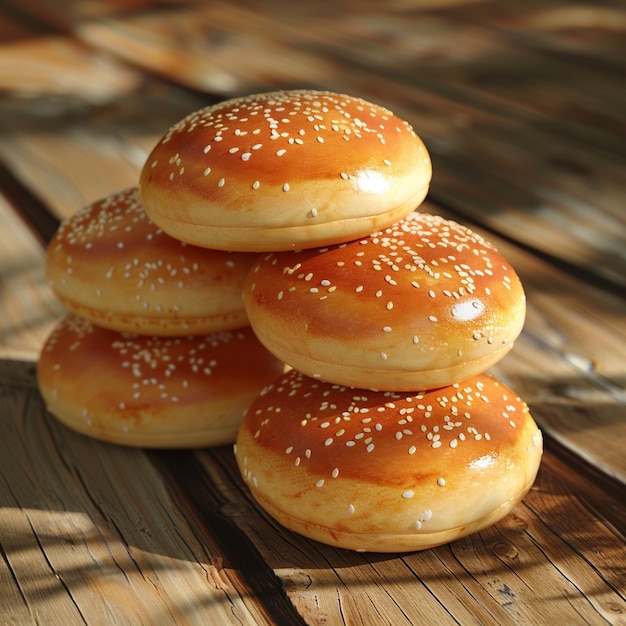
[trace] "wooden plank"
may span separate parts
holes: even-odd
[[[103,109],[72,100],[58,100],[46,97],[22,101],[3,100],[0,104],[0,159],[13,177],[47,203],[52,214],[62,219],[70,215],[87,204],[118,190],[137,184],[139,171],[149,151],[167,128],[190,111],[201,106],[201,99],[158,83],[153,81],[139,93],[127,98],[123,97]],[[55,111],[55,115],[44,114],[48,107]]]
[[[64,31],[69,31],[77,21],[96,19],[101,17],[137,11],[148,10],[168,4],[168,0],[91,0],[87,2],[76,2],[72,0],[57,0],[53,5],[45,0],[4,0],[4,11],[12,13],[13,18],[34,25],[44,25],[52,29]],[[176,0],[177,4],[182,4],[184,0]]]
[[[53,327],[65,312],[56,299],[46,281],[43,268],[44,251],[40,242],[18,217],[4,197],[0,194],[0,249],[2,253],[2,263],[0,270],[0,358],[36,359],[45,339]]]
[[[623,56],[614,52],[623,48],[623,32],[626,27],[626,12],[621,1],[603,0],[592,4],[552,1],[548,3],[538,0],[530,0],[522,5],[513,1],[498,2],[498,11],[489,10],[489,5],[482,6],[478,3],[465,7],[458,14],[459,20],[497,29],[515,40],[516,45],[532,47],[570,56],[586,63],[594,63],[602,66],[623,67],[625,60]],[[454,11],[446,11],[446,19],[455,20]]]
[[[623,588],[625,539],[613,529],[626,527],[626,507],[613,496],[611,510],[602,503],[606,498],[596,485],[568,469],[568,480],[562,477],[558,459],[548,449],[537,483],[522,505],[494,527],[440,548],[404,555],[364,554],[338,550],[304,539],[276,525],[254,504],[239,475],[230,446],[193,452],[147,452],[101,443],[73,433],[45,413],[35,389],[32,364],[3,363],[0,415],[13,416],[2,420],[0,479],[6,488],[0,489],[4,558],[0,570],[10,585],[0,591],[0,617],[13,616],[42,615],[45,608],[71,625],[76,616],[89,623],[105,616],[107,623],[118,624],[138,621],[205,623],[273,623],[270,616],[291,615],[290,623],[411,624],[424,622],[478,624],[543,623],[546,612],[565,623],[617,623],[626,612]]]
[[[297,85],[346,91],[383,103],[413,123],[425,140],[433,156],[434,174],[430,197],[478,221],[487,220],[491,228],[621,288],[626,287],[623,233],[626,225],[619,194],[621,175],[624,165],[621,111],[626,103],[617,73],[515,46],[496,31],[452,22],[421,13],[393,15],[381,8],[356,10],[338,20],[304,11],[260,15],[255,9],[217,3],[207,7],[88,24],[80,31],[84,40],[176,82],[225,96],[245,92]],[[219,85],[203,83],[216,71],[216,65],[232,79]],[[585,84],[584,99],[579,87]]]
[[[35,388],[33,364],[0,361],[0,431],[0,524],[4,557],[0,563],[1,578],[11,584],[0,588],[0,621],[6,624],[9,617],[19,618],[21,623],[105,623],[109,624],[164,623],[226,624],[234,620],[249,625],[267,623],[264,608],[252,597],[245,598],[233,587],[211,542],[191,529],[144,453],[90,440],[66,429],[48,415]]]
[[[542,617],[546,611],[567,623],[599,623],[624,613],[624,598],[619,582],[623,573],[624,537],[612,535],[612,524],[622,525],[626,520],[624,508],[609,522],[597,520],[592,502],[577,502],[577,487],[567,486],[552,470],[552,454],[548,452],[538,482],[525,503],[499,524],[488,530],[439,548],[401,556],[350,553],[313,543],[283,529],[258,510],[250,499],[233,466],[229,450],[196,453],[204,470],[233,501],[237,498],[237,484],[248,501],[246,505],[231,504],[232,520],[252,539],[265,560],[283,577],[286,590],[307,612],[304,617],[310,624],[325,619],[329,622],[398,624],[405,623],[545,623]],[[197,504],[202,492],[197,482],[187,483],[188,476],[201,475],[194,463],[177,457],[166,464],[176,483],[185,481],[192,504]],[[587,532],[580,533],[576,517],[567,525],[564,536],[554,532],[552,517],[560,520],[564,510],[576,511]],[[599,591],[594,599],[585,598],[579,591],[593,587]],[[590,538],[588,534],[597,532],[605,524],[601,537]],[[575,485],[585,485],[585,479],[574,476]],[[602,555],[594,552],[593,545],[603,545]],[[561,561],[567,561],[570,567],[562,571]],[[572,563],[582,555],[582,562]]]
[[[282,88],[289,86],[305,87],[319,85],[336,71],[332,61],[280,41],[271,34],[260,29],[250,32],[226,29],[213,19],[212,10],[208,14],[203,6],[148,13],[83,23],[76,30],[76,36],[96,49],[105,50],[143,69],[188,87],[222,97],[265,91],[272,85]],[[263,13],[258,12],[258,18],[263,20]]]
[[[110,57],[84,45],[60,36],[48,36],[44,37],[28,37],[0,45],[0,91],[28,97],[43,95],[53,95],[57,97],[73,97],[80,101],[102,104],[123,96],[138,87],[140,80],[138,72],[121,64]],[[98,75],[98,80],[93,80],[94,75]]]
[[[201,10],[181,12],[178,30],[183,29],[184,20],[204,23],[205,27],[258,39],[260,43],[276,43],[307,52],[310,59],[331,61],[335,66],[324,81],[351,83],[351,73],[356,69],[369,73],[372,81],[378,78],[391,78],[402,85],[411,85],[417,92],[425,90],[457,102],[537,126],[547,121],[552,125],[563,125],[565,134],[610,147],[615,154],[621,155],[620,143],[611,133],[621,134],[620,105],[624,99],[619,73],[610,66],[587,66],[577,58],[560,57],[524,46],[497,27],[500,5],[495,10],[492,3],[467,4],[455,9],[444,8],[437,12],[417,10],[412,12],[396,11],[389,4],[363,5],[343,3],[338,6],[339,19],[306,3],[290,9],[278,2],[274,10],[261,14],[253,7],[218,2]],[[612,54],[619,57],[624,48],[623,42]],[[471,20],[472,11],[479,11],[481,19]],[[298,64],[305,70],[307,60],[298,58]],[[150,29],[143,35],[150,39]],[[351,8],[341,13],[342,6]],[[578,94],[573,104],[572,93]]]

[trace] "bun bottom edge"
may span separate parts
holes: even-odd
[[[465,525],[430,533],[422,532],[405,532],[355,533],[328,527],[293,516],[277,508],[256,491],[252,489],[252,495],[259,505],[275,520],[287,529],[305,537],[336,548],[340,548],[358,552],[401,553],[421,551],[443,545],[490,527],[510,513],[524,498],[532,486],[534,479],[534,475],[532,480],[520,491],[486,515]]]
[[[312,378],[329,383],[353,388],[377,391],[412,392],[441,388],[461,382],[486,371],[506,356],[512,349],[514,343],[508,343],[487,354],[443,368],[430,370],[381,368],[369,367],[346,362],[331,362],[296,352],[291,348],[283,345],[265,334],[260,333],[256,327],[257,337],[269,351],[287,365]],[[329,348],[328,353],[343,354],[350,353],[350,347],[347,343],[346,346]]]
[[[150,217],[167,234],[186,243],[200,247],[237,252],[264,252],[311,248],[342,243],[365,236],[399,221],[418,208],[425,199],[428,188],[420,189],[408,202],[380,213],[369,215],[341,218],[333,220],[315,222],[315,217],[308,218],[311,223],[294,224],[289,226],[267,225],[249,226],[245,224],[222,225],[218,224],[193,224],[166,214],[153,212]]]
[[[100,310],[71,300],[64,296],[57,294],[58,299],[70,312],[102,328],[117,332],[151,336],[174,337],[182,337],[196,335],[205,335],[217,332],[223,332],[238,329],[249,325],[246,312],[243,308],[235,311],[227,311],[216,315],[193,317],[144,316],[111,311]]]
[[[83,420],[77,420],[68,417],[61,412],[48,408],[48,412],[60,423],[71,430],[77,433],[98,441],[129,447],[159,449],[194,449],[230,445],[234,443],[239,425],[222,428],[207,429],[190,431],[185,429],[184,425],[180,425],[179,429],[170,431],[162,429],[153,432],[129,428],[125,430],[120,425],[109,428],[87,423]],[[172,417],[172,424],[175,424],[176,419]]]

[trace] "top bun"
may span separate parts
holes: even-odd
[[[426,196],[432,174],[430,158],[423,143],[409,124],[382,107],[348,95],[306,90],[288,90],[231,99],[195,112],[172,127],[152,150],[140,175],[141,196],[147,215],[169,235],[195,245],[223,250],[266,251],[313,247],[347,241],[395,223],[417,207]]]

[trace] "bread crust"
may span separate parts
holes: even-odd
[[[433,169],[428,152],[412,127],[384,107],[347,95],[323,91],[291,90],[252,95],[227,100],[193,113],[170,128],[148,157],[140,175],[141,196],[148,215],[170,235],[193,244],[218,249],[263,251],[311,247],[353,239],[397,221],[416,208],[427,194]]]
[[[536,476],[542,453],[542,436],[526,405],[513,390],[486,373],[446,388],[420,393],[372,392],[319,382],[292,369],[265,389],[248,410],[238,434],[235,451],[238,466],[254,498],[277,521],[293,531],[329,545],[355,550],[389,552],[420,550],[452,541],[491,525],[511,511],[529,490]]]
[[[48,246],[46,257],[46,275],[59,300],[71,311],[103,327],[122,332],[134,332],[148,335],[175,336],[206,333],[235,329],[249,324],[242,301],[243,282],[255,258],[254,254],[212,250],[186,244],[167,235],[148,218],[141,204],[136,186],[109,195],[85,207],[63,222]]]
[[[334,383],[368,389],[411,391],[445,386],[485,371],[509,352],[525,323],[526,299],[517,273],[491,244],[468,228],[438,216],[414,212],[393,226],[356,241],[321,249],[261,254],[245,282],[244,295],[248,319],[262,342],[284,362],[310,376]]]
[[[283,371],[283,365],[260,344],[249,327],[228,331],[185,337],[154,337],[108,331],[70,313],[54,329],[44,344],[37,366],[38,385],[49,411],[68,427],[97,439],[130,446],[168,448],[217,446],[234,442],[243,414],[260,390]]]

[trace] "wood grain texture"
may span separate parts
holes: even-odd
[[[626,11],[616,0],[587,3],[448,0],[339,0],[330,6],[322,2],[169,2],[165,0],[64,1],[53,9],[43,0],[10,0],[0,7],[0,624],[365,624],[626,624],[626,403],[625,202],[623,128]],[[240,477],[230,447],[191,451],[146,451],[105,444],[71,432],[47,413],[36,387],[35,361],[48,333],[64,313],[42,275],[45,246],[59,221],[102,196],[134,184],[148,152],[166,129],[189,112],[235,94],[291,87],[312,87],[348,92],[384,104],[414,124],[433,156],[434,178],[425,210],[465,223],[492,241],[520,275],[528,296],[527,323],[512,352],[492,370],[526,400],[545,435],[546,449],[536,485],[513,513],[489,529],[439,548],[410,554],[358,554],[318,544],[281,528],[255,504]]]
[[[35,359],[48,333],[64,313],[64,309],[55,298],[45,279],[43,263],[44,259],[44,251],[35,234],[29,231],[5,198],[0,195],[0,245],[2,260],[0,267],[0,350],[1,358]]]
[[[623,503],[606,515],[601,489],[568,470],[564,480],[558,458],[548,451],[537,483],[522,505],[493,528],[434,550],[400,556],[359,554],[319,545],[276,526],[252,501],[239,476],[230,447],[194,452],[143,452],[102,443],[74,434],[44,412],[35,387],[32,363],[2,363],[1,415],[9,413],[18,418],[2,424],[2,505],[0,509],[4,581],[21,581],[2,587],[2,619],[53,610],[43,618],[92,623],[106,615],[106,623],[133,623],[141,617],[148,623],[263,623],[495,623],[543,623],[546,611],[568,623],[602,623],[626,615],[626,600],[620,590],[625,571],[623,562],[624,540],[613,528],[626,526],[626,510]]]
[[[227,577],[221,574],[221,553],[212,552],[211,543],[197,536],[170,496],[149,458],[142,452],[96,442],[69,431],[47,415],[34,385],[34,364],[24,363],[18,371],[19,380],[6,380],[15,377],[16,363],[1,363],[0,414],[17,416],[18,420],[1,420],[2,490],[0,510],[4,579],[14,581],[0,591],[0,615],[4,624],[11,617],[19,623],[28,616],[44,623],[138,623],[184,623],[198,618],[210,606],[210,623],[229,623],[234,618],[249,624],[263,623],[264,609],[251,600],[244,601]]]
[[[620,89],[619,70],[611,65],[585,65],[566,48],[555,54],[521,40],[499,26],[510,5],[498,10],[499,20],[486,11],[477,18],[470,9],[468,19],[459,10],[448,20],[443,12],[400,12],[338,4],[332,15],[314,11],[309,4],[292,14],[279,2],[261,16],[255,8],[216,4],[209,7],[178,10],[88,24],[81,29],[81,37],[90,44],[108,50],[151,72],[158,65],[158,73],[176,82],[226,96],[272,88],[262,68],[272,67],[274,80],[282,87],[297,86],[343,90],[387,104],[415,125],[432,152],[435,174],[430,197],[506,234],[614,284],[624,289],[624,213],[616,206],[613,191],[624,165],[621,113],[625,90]],[[623,55],[624,45],[614,40],[613,57]],[[396,98],[405,91],[410,101],[407,106]],[[397,96],[393,102],[387,100],[389,92]],[[219,85],[207,85],[212,76]],[[157,56],[167,54],[167,63]]]

